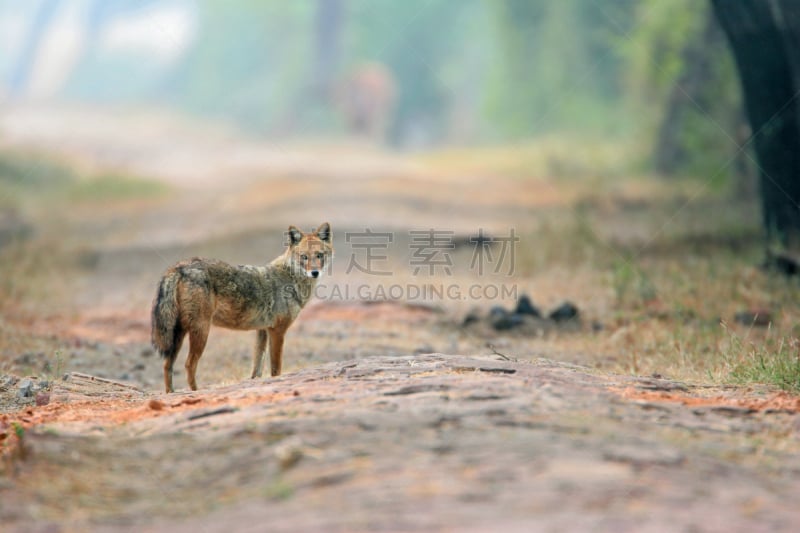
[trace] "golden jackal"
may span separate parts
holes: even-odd
[[[238,330],[257,330],[251,378],[261,377],[264,352],[268,338],[272,377],[281,373],[283,343],[286,332],[311,297],[317,281],[332,256],[331,232],[329,223],[324,223],[312,234],[305,234],[294,226],[289,227],[289,244],[286,252],[265,266],[240,265],[234,266],[217,260],[196,258],[178,263],[166,271],[159,284],[152,310],[152,343],[164,359],[164,381],[167,392],[173,392],[173,366],[185,336],[189,334],[189,354],[185,365],[190,389],[197,390],[196,369],[205,347],[211,324]]]

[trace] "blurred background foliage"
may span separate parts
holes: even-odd
[[[698,175],[751,192],[754,173],[733,141],[743,145],[749,133],[741,111],[740,91],[729,49],[707,3],[693,0],[412,0],[306,0],[294,2],[251,0],[75,0],[39,0],[22,5],[10,0],[0,0],[0,15],[6,15],[7,38],[0,50],[0,73],[11,98],[41,95],[74,101],[173,107],[199,115],[228,120],[257,135],[283,137],[344,135],[365,119],[350,109],[345,95],[359,75],[375,93],[385,116],[376,119],[378,135],[396,148],[423,148],[445,144],[467,145],[496,144],[554,134],[635,143],[647,168],[665,176]],[[80,36],[59,80],[37,84],[37,53],[59,24]]]

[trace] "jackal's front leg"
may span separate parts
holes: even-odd
[[[258,330],[256,336],[253,358],[253,368],[251,378],[252,379],[262,376],[264,354],[266,349],[268,334],[267,330]]]
[[[270,359],[271,367],[271,373],[272,377],[281,375],[282,363],[282,356],[285,334],[290,324],[288,321],[283,323],[278,323],[275,327],[269,328]]]

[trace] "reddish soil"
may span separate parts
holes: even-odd
[[[644,391],[633,388],[626,388],[621,390],[614,390],[623,398],[635,400],[642,400],[652,402],[661,402],[678,403],[685,406],[728,406],[742,408],[762,412],[775,412],[800,413],[800,396],[781,391],[772,393],[767,398],[740,396],[741,397],[719,396],[702,397],[663,391]]]

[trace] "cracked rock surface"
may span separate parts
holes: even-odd
[[[52,403],[19,413],[27,429],[22,445],[26,451],[1,486],[0,520],[21,531],[51,526],[71,529],[171,531],[306,531],[313,530],[620,531],[796,531],[800,522],[800,416],[795,409],[758,401],[744,402],[738,389],[706,390],[667,380],[600,375],[585,368],[546,360],[519,362],[487,357],[431,354],[412,356],[384,356],[320,365],[273,379],[245,381],[235,385],[169,395],[149,393],[84,376],[53,384]]]

